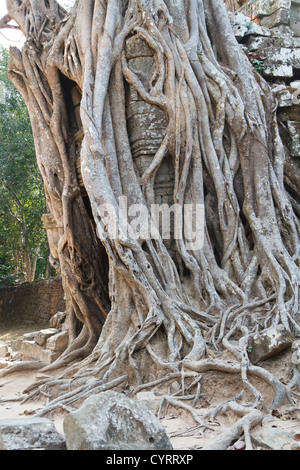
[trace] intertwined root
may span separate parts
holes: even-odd
[[[181,364],[181,370],[174,372],[170,372],[161,378],[135,386],[130,386],[128,374],[122,375],[109,381],[94,378],[85,367],[85,375],[80,367],[76,373],[76,365],[64,371],[60,377],[52,378],[45,378],[27,388],[24,393],[22,404],[34,399],[40,394],[47,399],[47,403],[43,409],[37,416],[52,415],[59,411],[71,412],[77,408],[88,396],[111,389],[118,390],[133,398],[140,392],[146,390],[155,390],[156,395],[160,400],[158,416],[162,413],[166,414],[165,407],[173,407],[181,409],[190,414],[197,425],[193,430],[205,437],[205,431],[215,429],[213,423],[218,414],[223,414],[230,410],[237,418],[235,424],[225,430],[211,442],[204,446],[203,450],[227,450],[234,442],[243,437],[247,451],[252,449],[251,434],[251,429],[261,423],[265,415],[273,410],[279,411],[282,405],[291,402],[294,410],[300,394],[295,391],[300,391],[300,375],[296,365],[291,383],[285,385],[264,368],[248,364],[246,375],[242,364],[236,361],[213,358],[193,362],[185,362]],[[206,400],[207,393],[203,392],[201,383],[206,373],[213,372],[241,377],[241,393],[229,399],[208,412],[198,407],[199,401]],[[274,398],[271,405],[267,404],[262,393],[251,384],[256,377],[271,386]],[[244,392],[248,392],[244,404],[243,399]]]

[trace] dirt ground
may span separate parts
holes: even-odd
[[[204,434],[199,431],[199,427],[190,414],[183,410],[175,408],[169,405],[167,409],[162,409],[161,421],[172,443],[174,450],[200,450],[207,443],[213,440],[226,428],[231,426],[237,421],[237,417],[231,412],[217,415],[212,421],[208,422],[210,429],[206,430]],[[0,419],[22,417],[22,418],[31,417],[45,406],[47,397],[40,398],[21,404],[20,398],[26,388],[40,378],[41,374],[37,371],[14,373],[0,378]],[[241,382],[238,376],[230,374],[215,372],[208,372],[202,376],[201,385],[201,395],[195,407],[197,415],[203,418],[209,411],[214,409],[219,405],[236,396],[241,392]],[[264,422],[256,428],[271,430],[275,429],[292,432],[300,435],[300,402],[295,405],[298,410],[290,412],[291,404],[287,403],[277,410],[267,413]],[[290,376],[290,352],[288,351],[266,361],[263,365],[284,383],[288,383]],[[274,390],[267,384],[256,380],[254,384],[264,395],[266,400],[266,407],[270,406],[274,397]],[[65,413],[57,412],[51,416],[46,416],[52,419],[58,431],[63,434],[63,424]],[[0,342],[6,342],[10,339],[14,339],[20,336],[20,331],[11,331],[0,329]],[[285,446],[281,450],[290,450],[292,442]],[[266,448],[260,446],[256,443],[253,448],[265,450]],[[32,326],[25,327],[26,332],[33,331]],[[57,376],[57,372],[47,373],[53,376]],[[243,394],[243,400],[247,399],[247,395]]]

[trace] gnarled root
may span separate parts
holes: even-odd
[[[239,439],[242,434],[244,434],[246,450],[254,450],[251,442],[250,431],[252,427],[254,427],[262,422],[264,415],[262,412],[254,408],[243,406],[232,401],[225,404],[221,409],[222,413],[229,409],[234,412],[238,417],[243,416],[233,426],[222,433],[210,443],[204,446],[201,450],[227,450],[233,443]]]
[[[24,362],[19,362],[16,364],[14,364],[5,368],[0,371],[0,378],[18,372],[37,370],[38,370],[42,369],[46,364],[39,361],[22,361]]]

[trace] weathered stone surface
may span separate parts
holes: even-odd
[[[50,327],[55,329],[60,330],[61,326],[65,320],[66,318],[66,313],[64,312],[58,312],[50,319],[49,324]]]
[[[299,0],[295,0],[297,1],[293,1],[291,6],[290,13],[290,25],[295,34],[299,36],[300,34],[300,5]]]
[[[164,428],[156,417],[147,407],[144,403],[126,397],[122,394],[110,391],[90,396],[83,404],[80,409],[67,415],[64,421],[64,429],[67,447],[68,450],[171,450],[172,446],[167,436]]]
[[[270,47],[273,43],[273,39],[267,37],[261,36],[249,36],[246,42],[247,50],[250,52],[261,50],[263,50],[267,47]]]
[[[21,338],[17,338],[19,339],[12,340],[8,343],[10,347],[13,352],[19,352],[21,350],[22,344],[22,340]]]
[[[253,336],[249,342],[248,354],[251,361],[254,364],[267,359],[277,354],[291,346],[293,342],[293,338],[291,334],[287,331],[283,325],[278,325],[278,326],[270,328],[262,333]]]
[[[291,0],[252,0],[245,2],[240,11],[245,14],[254,18],[262,18],[270,16],[279,11],[283,9],[290,10],[291,4]]]
[[[229,11],[229,18],[235,35],[238,40],[242,39],[246,36],[272,36],[268,28],[263,27],[252,21],[250,17],[243,14],[239,12],[230,13]]]
[[[275,90],[278,100],[278,113],[280,134],[287,152],[287,156],[285,164],[285,183],[288,190],[298,201],[300,173],[300,93],[297,81],[300,64],[300,1],[282,0],[224,0],[227,8],[231,12],[229,16],[237,39],[253,65]],[[261,28],[264,34],[257,34],[252,26],[255,22]],[[241,38],[240,30],[236,30],[238,25],[246,28]],[[262,27],[264,25],[270,28]]]
[[[290,135],[292,140],[291,149],[290,148],[292,157],[300,157],[300,121],[288,121],[287,124]]]
[[[273,92],[274,92],[278,101],[278,108],[286,108],[294,106],[296,98],[298,100],[297,96],[300,95],[300,89],[293,86],[281,85],[280,85],[273,88]]]
[[[34,341],[36,333],[36,331],[32,331],[34,332],[30,332],[23,334],[23,340],[32,341]]]
[[[62,352],[67,348],[68,344],[68,339],[69,339],[67,331],[63,331],[52,336],[47,340],[46,345],[46,349],[56,352]]]
[[[272,427],[270,426],[265,427],[255,430],[250,434],[255,444],[260,446],[265,449],[272,450],[290,450],[295,443],[294,439],[293,441],[294,432]]]
[[[47,349],[43,349],[41,353],[40,360],[42,362],[46,364],[52,364],[60,355],[60,353],[52,351]]]
[[[8,286],[0,289],[0,318],[1,322],[20,322],[24,321],[42,325],[46,324],[53,315],[58,311],[63,311],[65,308],[65,303],[62,282],[60,277],[42,281],[36,281],[32,283],[23,283],[18,285]]]
[[[268,28],[272,28],[277,26],[280,25],[289,25],[290,19],[289,8],[279,8],[279,9],[270,15],[262,17],[260,23],[262,25]]]
[[[274,77],[276,75],[280,76],[280,75],[276,69],[276,67],[278,68],[281,66],[292,67],[293,72],[293,67],[300,68],[300,48],[276,47],[271,46],[268,50],[268,55],[265,61],[265,67],[274,67],[273,73]]]
[[[149,409],[156,415],[159,410],[159,409],[162,399],[162,397],[155,395],[153,392],[149,392],[146,391],[142,392],[138,392],[136,396],[137,400],[144,402]]]
[[[300,36],[300,5],[298,0],[224,0],[228,11],[241,13],[249,17],[253,20],[260,23],[260,26],[265,26],[275,31],[278,27],[282,29],[275,32],[279,33],[281,30],[281,34],[289,31],[281,28],[288,28],[293,35]]]
[[[2,343],[0,343],[0,358],[4,358],[8,352],[8,348],[6,344]]]
[[[41,346],[45,346],[48,339],[59,332],[57,329],[53,328],[47,328],[49,329],[44,329],[37,332],[34,339],[37,344]]]
[[[45,418],[25,418],[23,419],[4,419],[0,420],[0,450],[1,448],[1,438],[2,440],[2,446],[4,450],[32,450],[36,449],[51,450],[66,450],[65,438],[57,431],[52,421]]]
[[[129,59],[144,57],[151,57],[153,56],[153,52],[143,39],[139,37],[133,36],[129,38],[128,38],[126,42],[126,58]]]
[[[40,346],[34,341],[29,341],[23,340],[21,348],[21,354],[22,360],[26,361],[27,360],[40,360],[41,353],[43,348]]]

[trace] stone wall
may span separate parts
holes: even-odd
[[[252,21],[258,21],[260,25],[269,28],[274,28],[279,26],[283,26],[291,29],[296,36],[300,36],[300,0],[232,0],[224,0],[227,9],[232,12],[239,11],[252,19]]]
[[[236,38],[256,69],[269,83],[278,100],[278,121],[281,136],[287,150],[287,157],[285,165],[285,186],[296,201],[295,212],[300,215],[300,197],[299,193],[300,183],[300,1],[282,0],[250,0],[243,2],[224,0],[229,12],[230,19]]]
[[[21,322],[43,324],[47,323],[54,314],[59,311],[64,311],[65,307],[64,295],[62,287],[62,283],[60,277],[43,281],[37,281],[33,283],[26,283],[15,286],[11,286],[0,289],[0,319],[1,323]]]

